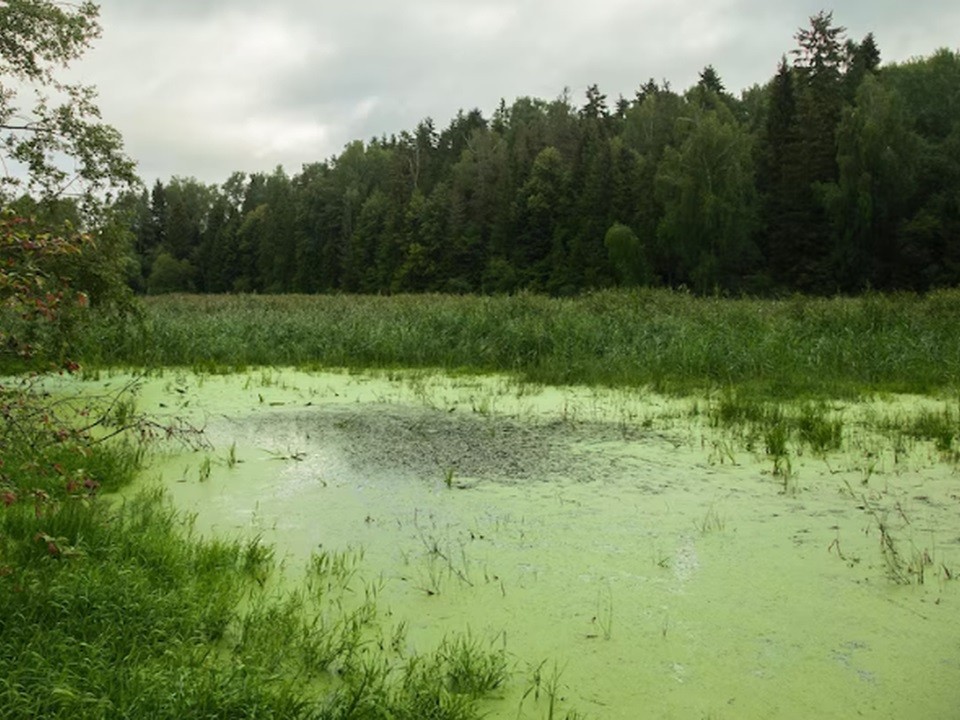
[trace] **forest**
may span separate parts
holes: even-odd
[[[648,80],[631,98],[610,99],[594,84],[579,105],[567,91],[552,101],[525,97],[501,103],[488,118],[479,110],[462,111],[442,130],[428,117],[410,131],[348,144],[337,157],[306,164],[292,177],[281,167],[268,174],[235,172],[218,187],[180,176],[123,197],[117,204],[134,239],[129,281],[138,292],[379,293],[415,292],[498,293],[526,290],[562,296],[609,286],[648,285],[761,296],[797,292],[817,294],[854,293],[867,289],[923,291],[960,282],[960,53],[944,49],[903,63],[884,65],[874,35],[853,42],[826,12],[796,33],[796,47],[784,55],[769,83],[732,95],[713,66],[703,68],[696,85],[679,94],[665,81]]]
[[[418,292],[501,293],[525,290],[563,296],[605,287],[647,285],[749,295],[856,293],[867,289],[924,291],[960,282],[960,53],[945,49],[903,63],[884,65],[873,34],[853,42],[829,13],[820,13],[796,33],[796,47],[783,56],[771,81],[733,96],[712,65],[701,70],[697,84],[682,93],[651,78],[630,98],[611,100],[594,84],[578,105],[567,90],[551,101],[527,97],[501,102],[488,118],[479,110],[460,111],[444,129],[427,117],[412,130],[348,144],[338,156],[306,164],[292,177],[280,166],[271,173],[234,173],[218,186],[179,176],[123,195],[114,203],[114,222],[133,245],[126,275],[137,292],[378,293]],[[18,209],[26,215],[44,211],[24,198]],[[70,216],[70,202],[61,202],[53,214]]]

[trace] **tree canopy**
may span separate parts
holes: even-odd
[[[338,157],[305,166],[299,174],[236,173],[218,188],[178,176],[128,200],[138,220],[134,228],[142,270],[137,286],[145,291],[196,290],[202,292],[512,292],[519,288],[562,295],[617,284],[681,285],[699,292],[855,292],[868,287],[918,290],[960,282],[957,238],[960,197],[960,55],[946,50],[899,65],[881,65],[879,45],[872,33],[856,42],[823,11],[801,29],[768,83],[732,96],[716,67],[707,64],[695,85],[683,94],[651,79],[612,105],[597,84],[589,86],[578,106],[567,90],[552,101],[526,97],[501,102],[489,119],[478,110],[458,113],[445,129],[428,117],[411,131],[349,144]]]
[[[67,195],[78,198],[85,209],[102,199],[98,193],[136,183],[134,164],[123,154],[121,136],[115,129],[101,121],[94,88],[87,85],[63,82],[59,71],[81,56],[100,35],[98,6],[89,0],[76,4],[42,0],[8,0],[0,4],[0,160],[2,167],[0,182],[0,200],[23,187],[46,198]]]
[[[99,35],[98,8],[91,2],[71,4],[40,0],[8,0],[0,4],[0,248],[0,359],[5,365],[68,360],[71,337],[84,310],[93,303],[117,307],[127,304],[128,280],[137,273],[127,264],[135,260],[129,250],[131,237],[127,219],[108,193],[135,186],[134,164],[123,154],[120,133],[101,122],[92,87],[62,82],[59,72],[79,57]],[[30,106],[23,106],[23,97],[32,93],[34,100]]]
[[[703,67],[696,84],[683,93],[652,79],[641,83],[632,97],[611,101],[598,85],[590,85],[579,104],[567,90],[551,100],[526,97],[500,102],[488,118],[478,109],[458,112],[445,127],[428,117],[411,130],[350,143],[334,158],[305,164],[299,172],[235,173],[218,185],[178,176],[123,195],[113,206],[134,240],[129,283],[140,292],[511,292],[523,289],[560,295],[620,284],[650,284],[726,293],[856,292],[867,288],[921,290],[960,282],[960,55],[947,49],[900,64],[882,65],[879,43],[872,33],[856,42],[823,11],[798,30],[769,81],[732,95],[713,63]],[[5,20],[25,29],[17,42],[4,41],[2,82],[29,80],[65,92],[70,115],[87,122],[58,128],[50,118],[61,117],[41,104],[28,121],[18,122],[12,94],[0,103],[0,125],[9,135],[5,158],[34,168],[26,183],[49,197],[60,197],[74,177],[46,165],[71,147],[76,182],[100,188],[129,178],[117,137],[84,102],[93,92],[57,85],[50,69],[75,57],[97,36],[96,9],[90,2],[69,6],[42,0],[21,0],[0,6]]]

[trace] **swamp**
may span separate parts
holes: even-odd
[[[166,371],[144,382],[139,403],[150,413],[172,412],[204,428],[209,450],[160,454],[137,485],[161,481],[175,506],[194,515],[193,530],[203,535],[253,537],[273,548],[284,567],[280,587],[295,583],[323,553],[353,563],[349,593],[374,592],[386,635],[404,632],[394,652],[425,650],[460,632],[505,653],[513,679],[482,706],[491,717],[544,717],[539,695],[556,694],[556,708],[604,718],[667,717],[948,717],[957,700],[952,680],[960,670],[954,575],[960,568],[956,450],[896,430],[918,418],[957,418],[958,404],[917,397],[803,405],[772,411],[780,420],[751,423],[735,414],[763,416],[762,410],[728,396],[678,400],[639,391],[547,388],[499,377],[449,376],[426,373],[310,373],[268,369],[221,376]],[[770,430],[778,421],[783,435],[781,448]]]
[[[40,378],[34,392],[104,407],[92,435],[118,436],[70,459],[53,458],[68,496],[29,494],[30,479],[8,490],[4,591],[18,631],[29,616],[45,631],[7,636],[20,662],[8,666],[3,691],[27,714],[91,718],[112,711],[173,717],[205,708],[210,716],[474,718],[659,718],[950,717],[957,705],[958,639],[960,401],[956,392],[955,296],[766,301],[702,299],[661,291],[605,294],[566,301],[529,296],[510,298],[166,298],[147,301],[145,317],[124,327],[92,318],[81,372]],[[75,518],[78,501],[92,512]]]
[[[567,89],[552,101],[506,91],[490,117],[469,101],[445,127],[426,116],[411,133],[382,125],[393,109],[428,112],[430,92],[459,103],[448,84],[394,72],[415,56],[453,78],[479,25],[506,41],[524,13],[437,16],[433,7],[386,16],[389,36],[422,43],[377,42],[377,12],[340,27],[290,2],[245,10],[128,8],[101,13],[98,2],[0,2],[0,720],[211,719],[289,720],[890,719],[956,720],[960,701],[960,254],[960,53],[884,59],[872,30],[857,41],[824,10],[795,32],[795,48],[748,64],[777,74],[734,95],[711,63],[684,93],[651,79],[610,103],[595,82],[577,107]],[[569,52],[554,23],[524,23],[515,54],[549,70],[549,84],[609,65],[638,79],[634,9],[623,7],[574,29],[578,48],[599,48],[603,57]],[[84,78],[102,73],[126,117],[142,159],[130,157]],[[686,38],[718,32],[680,13],[640,24],[661,37],[671,24]],[[354,67],[389,80],[382,93],[336,69],[352,46],[364,56]],[[109,26],[122,31],[93,65],[76,65]],[[505,46],[511,75],[544,88]],[[248,168],[210,184],[225,162]],[[362,126],[374,136],[332,148]]]

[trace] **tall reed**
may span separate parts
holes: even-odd
[[[644,386],[677,393],[723,386],[748,386],[767,396],[782,397],[847,395],[876,390],[923,392],[955,387],[960,377],[960,292],[948,289],[925,296],[907,294],[825,299],[795,297],[782,300],[703,298],[666,290],[604,291],[568,300],[526,294],[489,297],[428,295],[372,296],[166,296],[146,299],[145,324],[118,325],[113,319],[91,326],[82,355],[87,363],[196,366],[214,370],[253,365],[281,365],[367,368],[424,367],[485,372],[514,372],[536,382]]]

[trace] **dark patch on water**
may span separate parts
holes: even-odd
[[[474,415],[428,408],[415,408],[384,404],[380,406],[314,408],[293,413],[263,413],[243,418],[234,418],[207,427],[207,432],[217,445],[250,443],[279,454],[320,454],[348,466],[351,473],[371,479],[389,479],[450,477],[457,486],[468,487],[477,481],[514,482],[545,481],[586,482],[622,474],[624,458],[608,457],[601,450],[602,443],[623,439],[615,423],[561,422],[538,423],[506,417]]]

